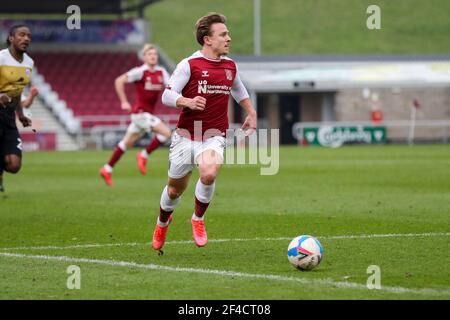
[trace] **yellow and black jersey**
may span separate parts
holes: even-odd
[[[20,101],[20,99],[23,89],[30,83],[31,75],[34,63],[32,59],[25,53],[23,55],[23,61],[21,62],[17,61],[10,53],[9,49],[5,49],[0,51],[0,93],[6,94],[15,101]]]

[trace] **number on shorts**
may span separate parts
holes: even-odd
[[[22,151],[22,140],[19,138],[17,138],[18,142],[19,142],[17,146],[18,149]]]

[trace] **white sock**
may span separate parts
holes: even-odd
[[[168,189],[167,185],[166,185],[162,193],[160,203],[161,209],[162,209],[169,212],[174,211],[174,210],[176,206],[179,202],[181,198],[182,197],[179,197],[175,199],[171,199],[168,194]]]
[[[143,149],[141,152],[141,156],[146,159],[148,158],[148,154],[146,150],[147,149]]]
[[[160,221],[159,216],[157,219],[157,224],[162,227],[165,227],[169,225],[169,220],[166,222],[165,223]]]
[[[165,136],[160,134],[156,134],[156,136],[157,140],[163,144],[170,138],[165,137]]]
[[[110,173],[114,170],[113,169],[109,164],[105,164],[104,167],[107,172]]]
[[[202,183],[200,179],[197,182],[195,191],[195,195],[198,200],[203,203],[207,203],[211,202],[212,199],[214,194],[215,186],[215,181],[214,183],[210,185],[206,185]]]
[[[125,143],[122,141],[121,140],[118,144],[118,146],[124,153],[127,149]]]
[[[204,215],[201,217],[196,216],[195,213],[195,211],[192,216],[192,220],[197,221],[203,221],[205,217],[205,215]]]

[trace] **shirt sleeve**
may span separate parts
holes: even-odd
[[[139,67],[136,67],[130,70],[126,73],[127,77],[127,82],[130,83],[138,81],[138,80],[142,79],[144,71],[143,68]]]
[[[0,81],[1,79],[2,71],[4,63],[3,53],[2,55],[0,52]],[[1,93],[0,93],[1,96],[3,94]]]
[[[240,102],[245,99],[250,97],[247,91],[240,78],[239,73],[236,66],[236,75],[232,86],[231,93],[236,102],[240,103]]]
[[[169,81],[170,76],[166,69],[164,68],[162,68],[163,80],[164,85],[167,86],[167,85]]]
[[[181,97],[182,97],[181,93],[184,88],[188,82],[190,78],[190,66],[187,59],[180,62],[177,66],[174,72],[170,78],[167,85],[162,97],[162,101],[166,106],[176,107],[176,101]]]

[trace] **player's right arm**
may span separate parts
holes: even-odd
[[[5,108],[8,103],[11,102],[11,98],[6,94],[2,93],[0,93],[0,106],[4,108]],[[1,70],[3,63],[4,65],[2,56],[1,55],[0,58],[0,73],[1,75]]]
[[[7,104],[11,102],[11,98],[7,95],[2,93],[0,93],[0,105],[4,108],[6,108]]]
[[[197,96],[193,98],[187,98],[182,96],[181,92],[188,82],[190,78],[190,68],[189,64],[187,60],[183,60],[178,64],[176,69],[170,78],[167,86],[162,96],[162,101],[165,105],[182,109],[187,108],[194,110],[204,110],[206,103],[206,99],[201,96]]]
[[[125,84],[128,83],[128,78],[127,73],[125,73],[115,79],[115,87],[116,93],[121,103],[121,108],[126,111],[131,111],[131,106],[129,102],[128,101],[125,90]]]

